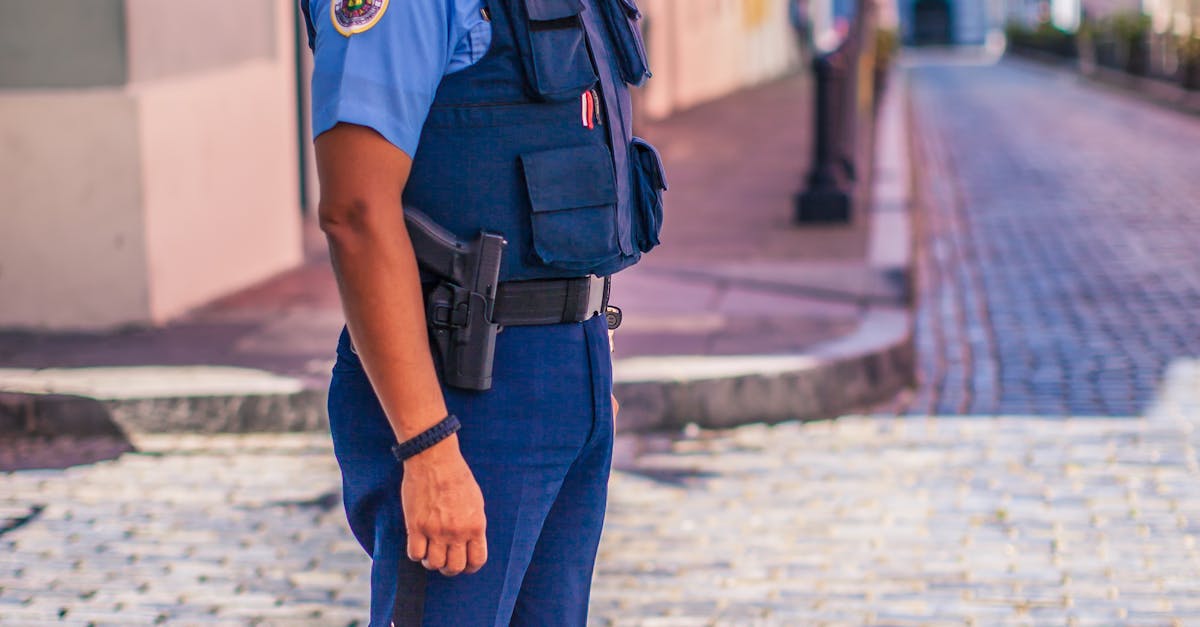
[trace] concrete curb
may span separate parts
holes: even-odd
[[[67,435],[86,437],[124,434],[176,432],[209,433],[276,432],[326,429],[325,390],[307,387],[299,380],[250,369],[223,367],[181,367],[147,366],[143,367],[26,370],[0,369],[0,439],[19,437],[45,437]]]
[[[912,382],[914,358],[911,315],[908,307],[870,306],[856,332],[799,355],[769,355],[648,357],[616,360],[616,393],[622,404],[618,432],[635,433],[677,429],[690,423],[718,429],[748,423],[831,417],[888,398]],[[21,437],[88,436],[130,436],[149,433],[227,433],[308,431],[327,429],[325,388],[258,370],[220,367],[148,367],[30,370],[0,369],[0,441]],[[871,267],[906,283],[905,293],[911,295],[912,243],[910,211],[912,184],[910,163],[905,75],[897,74],[880,107],[869,254]]]
[[[695,358],[701,367],[726,371],[701,378],[690,378],[685,374],[670,380],[632,380],[624,375],[617,380],[616,394],[621,401],[620,432],[644,432],[677,429],[690,424],[711,428],[725,428],[749,423],[832,417],[857,407],[885,400],[912,383],[913,351],[907,313],[892,311],[870,312],[856,333],[801,356],[755,356],[728,358],[721,363],[705,358]]]
[[[615,365],[615,393],[621,402],[618,432],[633,433],[678,429],[688,424],[711,428],[725,428],[747,423],[826,418],[887,399],[913,383],[915,358],[911,309],[913,261],[914,257],[911,212],[913,180],[908,119],[907,75],[896,74],[880,106],[868,260],[876,270],[902,278],[910,303],[905,307],[871,306],[855,333],[798,355],[770,355],[651,357],[618,360]]]

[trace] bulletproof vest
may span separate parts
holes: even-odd
[[[639,85],[649,76],[635,0],[485,0],[493,34],[490,50],[472,66],[444,77],[422,133],[403,198],[405,206],[418,208],[461,238],[470,240],[482,229],[502,233],[509,243],[501,271],[501,281],[611,274],[636,262],[642,254],[657,245],[662,216],[661,193],[666,187],[659,155],[648,143],[633,137],[629,85]]]

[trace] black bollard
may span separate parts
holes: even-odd
[[[847,224],[853,220],[854,213],[867,199],[873,156],[874,104],[878,95],[874,84],[876,27],[875,0],[856,0],[854,16],[849,31],[837,47],[813,60],[815,110],[814,159],[803,189],[795,198],[794,222],[798,224]]]
[[[847,78],[845,45],[834,52],[816,57],[813,61],[815,85],[815,124],[814,161],[804,190],[796,196],[794,219],[796,223],[849,223],[852,216],[852,194],[854,179],[853,164],[844,153],[844,139],[852,112],[846,109],[854,105],[843,98]]]

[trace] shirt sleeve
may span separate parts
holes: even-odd
[[[455,35],[453,0],[368,0],[356,3],[352,0],[302,0],[310,3],[310,19],[316,34],[312,83],[312,121],[314,138],[340,122],[369,126],[411,157],[415,153],[421,132],[437,90],[459,40]],[[352,28],[337,23],[335,13],[348,3],[360,8]],[[372,6],[381,7],[374,15],[370,13]]]
[[[457,30],[452,30],[454,40],[457,42],[446,70],[446,74],[454,73],[477,63],[489,50],[492,37],[491,24],[482,17],[483,4],[481,0],[455,0]]]

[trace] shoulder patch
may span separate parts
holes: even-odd
[[[331,20],[337,31],[346,37],[369,30],[376,25],[386,11],[389,0],[331,0]]]

